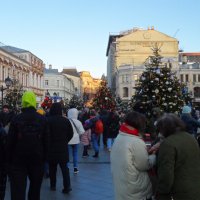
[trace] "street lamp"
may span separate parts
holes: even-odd
[[[1,100],[2,104],[2,109],[3,107],[3,91],[7,89],[12,85],[12,81],[10,77],[8,76],[5,80],[6,88],[4,88],[2,84],[1,88],[1,92],[2,102]]]

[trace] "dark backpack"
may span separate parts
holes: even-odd
[[[17,147],[20,152],[20,154],[22,157],[26,157],[31,159],[35,159],[42,158],[44,153],[43,146],[42,129],[43,131],[42,125],[38,118],[35,118],[31,120],[30,119],[22,122],[18,125],[17,142]]]

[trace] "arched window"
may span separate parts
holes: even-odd
[[[128,97],[128,87],[123,87],[123,97]]]
[[[194,90],[194,97],[196,98],[200,98],[200,87],[195,87]]]

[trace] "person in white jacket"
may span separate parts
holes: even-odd
[[[137,112],[131,112],[126,115],[125,119],[125,123],[120,126],[120,130],[111,151],[111,170],[113,178],[114,187],[115,195],[115,200],[150,200],[152,196],[152,187],[147,170],[154,165],[156,158],[154,154],[149,157],[146,146],[140,134],[145,127],[145,120],[146,122],[145,116]]]
[[[81,122],[77,119],[78,117],[78,113],[79,113],[77,109],[76,108],[72,108],[68,110],[67,116],[71,123],[73,128],[73,134],[74,132],[73,138],[69,141],[68,146],[72,149],[73,163],[74,169],[74,173],[77,174],[79,172],[78,167],[78,146],[80,142],[80,135],[82,135],[85,131]]]

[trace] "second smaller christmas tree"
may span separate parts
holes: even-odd
[[[93,105],[93,108],[101,110],[103,109],[108,110],[114,110],[116,106],[116,103],[114,98],[110,90],[107,86],[107,83],[104,79],[101,83],[101,84],[93,100],[92,107]]]

